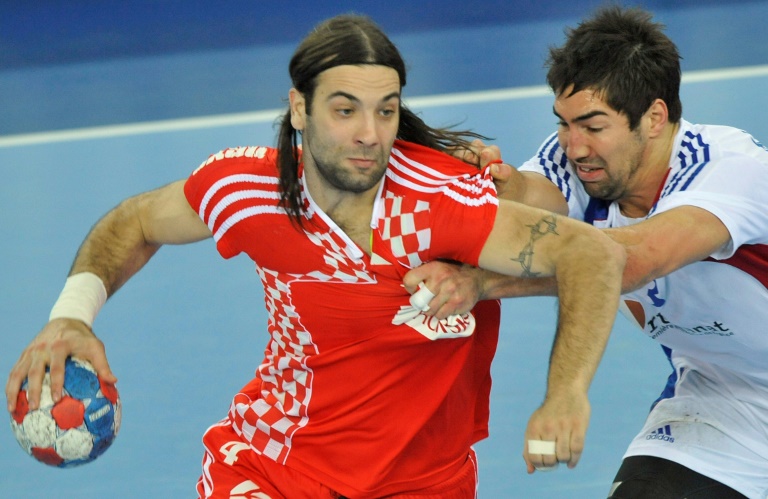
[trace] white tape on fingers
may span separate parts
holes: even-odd
[[[545,472],[553,471],[557,469],[559,465],[559,463],[555,463],[554,465],[550,466],[535,466],[534,464],[534,468],[538,471]]]
[[[556,455],[556,441],[548,441],[529,439],[528,442],[528,450],[529,454]]]
[[[418,310],[423,311],[427,311],[429,308],[429,302],[433,299],[435,295],[422,282],[418,286],[418,290],[411,296],[409,301],[412,306]]]

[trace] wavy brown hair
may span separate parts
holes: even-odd
[[[405,63],[397,47],[372,20],[364,16],[348,14],[334,17],[321,23],[300,43],[289,64],[289,72],[293,86],[305,97],[306,114],[310,115],[318,75],[328,69],[342,65],[380,65],[394,69],[398,73],[401,89],[406,85],[406,72]],[[302,225],[303,202],[298,176],[299,162],[298,133],[291,125],[290,108],[282,117],[277,140],[281,198],[280,203],[298,225]],[[440,150],[468,148],[472,139],[487,138],[474,132],[430,127],[423,120],[401,103],[400,108],[400,119],[397,138]]]

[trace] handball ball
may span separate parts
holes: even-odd
[[[27,389],[27,380],[22,384],[15,410],[11,416],[11,426],[17,440],[25,451],[39,461],[51,466],[64,468],[78,466],[92,461],[104,453],[112,443],[119,430],[121,417],[121,405],[116,387],[100,380],[90,363],[73,358],[67,358],[65,367],[64,386],[61,400],[54,404],[51,396],[50,373],[46,371],[38,409],[30,411],[28,406]]]

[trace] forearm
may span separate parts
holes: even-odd
[[[149,243],[145,237],[139,213],[140,196],[125,200],[96,223],[80,247],[70,271],[70,275],[86,272],[90,272],[98,276],[103,282],[109,296],[113,294],[132,276],[139,271],[156,252],[161,245]]]
[[[482,282],[480,299],[496,299],[511,298],[531,296],[555,296],[557,293],[557,284],[554,277],[531,278],[514,277],[481,269],[475,269],[480,274],[479,278]]]
[[[559,315],[555,342],[551,353],[548,383],[548,395],[564,390],[579,389],[586,393],[605,349],[615,318],[621,289],[621,277],[625,260],[625,253],[622,247],[612,243],[605,236],[586,233],[566,246],[572,249],[567,251],[558,259],[556,272],[559,306]]]

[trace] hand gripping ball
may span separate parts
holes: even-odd
[[[73,358],[68,358],[65,365],[64,388],[61,400],[54,404],[51,396],[49,371],[45,373],[39,408],[30,412],[28,406],[26,379],[23,384],[17,400],[16,408],[11,416],[11,427],[20,446],[30,455],[47,465],[64,468],[77,466],[93,461],[107,450],[114,440],[119,430],[121,417],[121,405],[116,387],[100,380],[90,363]]]

